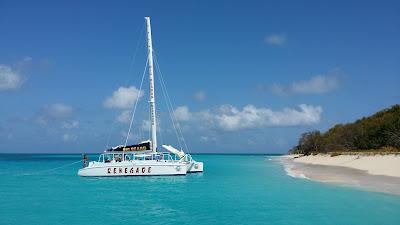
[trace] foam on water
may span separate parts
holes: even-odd
[[[294,178],[309,179],[302,171],[298,169],[298,166],[294,166],[296,165],[289,159],[282,157],[273,157],[272,159],[270,156],[268,160],[273,160],[282,164],[287,175]]]
[[[283,166],[285,167],[284,170],[285,170],[287,175],[295,178],[309,179],[304,173],[300,172],[293,167],[295,166],[286,164]]]

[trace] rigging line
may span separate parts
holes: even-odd
[[[128,76],[131,72],[134,64],[135,63],[138,51],[138,49],[140,45],[143,41],[143,36],[145,35],[141,35],[144,33],[145,22],[143,22],[143,23],[140,30],[139,37],[136,44],[135,50],[133,53],[128,71]],[[115,119],[112,124],[110,129],[108,129],[107,141],[105,147],[107,149],[108,149],[110,140],[111,138],[112,131],[115,126]],[[130,77],[129,75],[125,83],[129,83],[129,77]],[[121,141],[122,143],[122,138]]]
[[[140,129],[138,129],[139,133],[139,138],[138,142],[143,141],[143,126],[140,126]]]
[[[128,76],[131,72],[133,67],[134,62],[135,62],[139,46],[140,46],[143,40],[144,35],[141,35],[144,33],[145,21],[142,25],[138,41],[137,41],[135,50],[133,56],[132,55],[130,66],[128,72]],[[128,79],[129,81],[129,78]]]
[[[176,120],[176,116],[173,112],[173,105],[168,93],[164,79],[162,74],[158,63],[157,58],[156,59],[156,64],[160,73],[161,81],[164,87],[165,91],[166,94],[168,99],[168,103],[169,103],[172,114],[172,116],[171,117],[174,122],[172,123],[176,123],[177,130],[179,134],[178,136],[177,134],[178,142],[180,138],[182,138],[181,142],[182,141],[186,149],[186,152],[190,151],[189,150],[188,148],[182,132],[181,129],[180,125],[177,119]],[[182,147],[181,148],[182,150]]]
[[[155,57],[155,60],[157,68],[160,74],[161,80],[162,83],[165,89],[166,97],[167,95],[168,101],[166,101],[170,104],[171,110],[172,112],[173,106],[173,105],[168,93],[164,79],[161,71],[159,65],[157,58],[156,53],[154,53]],[[172,120],[175,120],[177,124],[178,130],[182,139],[182,141],[186,149],[186,152],[189,152],[189,149],[186,142],[184,137],[180,125],[177,121],[175,114],[172,113]],[[179,141],[179,135],[177,135],[178,137],[178,143]]]
[[[80,160],[78,161],[77,161],[67,164],[57,167],[49,169],[38,171],[31,173],[20,174],[22,175],[20,176],[33,175],[34,175],[42,173],[54,171],[58,169],[64,168],[75,164],[83,161],[84,160]]]
[[[115,119],[112,123],[111,128],[109,130],[106,144],[105,148],[108,149],[109,148],[109,144],[111,136],[112,131],[114,127],[115,121]]]
[[[164,98],[166,102],[168,112],[171,119],[172,125],[173,123],[174,131],[177,137],[178,143],[181,149],[182,149],[182,144],[180,139],[179,136],[174,120],[172,114],[173,116],[173,109],[171,109],[167,101],[167,97],[166,96],[164,88],[165,90],[165,88],[162,83],[160,79],[159,77],[159,80],[161,84],[162,89]]]
[[[163,83],[160,77],[161,77],[161,72],[159,69],[156,55],[154,53],[155,58],[156,66],[157,71],[160,73],[160,76],[158,76],[162,89],[165,100],[167,107],[168,112],[171,119],[171,121],[173,125],[175,133],[177,137],[178,143],[181,150],[182,148],[182,146],[181,141],[179,136],[178,131],[176,127],[173,115],[173,107],[168,104],[168,101],[166,93],[167,93],[166,90],[165,84]]]
[[[175,123],[173,119],[173,109],[171,109],[168,103],[168,102],[165,92],[165,88],[162,83],[160,78],[159,77],[159,81],[160,83],[162,88],[163,94],[166,104],[169,116],[170,116],[171,120],[174,130],[175,133],[178,141],[178,143],[181,149],[182,149],[182,144],[180,139],[179,136]]]
[[[165,90],[165,92],[167,96],[169,105],[170,105],[171,111],[173,111],[173,107],[174,109],[171,98],[169,96],[166,86],[165,81],[162,74],[158,63],[157,58],[155,58],[156,60],[156,64],[160,73],[161,80]],[[180,125],[177,119],[176,118],[175,114],[172,114],[175,121],[178,126],[177,126],[181,136],[182,136],[183,141],[185,142],[183,135],[183,134],[179,125]],[[185,144],[186,146],[186,143]],[[187,146],[186,147],[187,149]]]
[[[135,103],[131,119],[129,128],[125,142],[124,146],[126,146],[127,142],[129,138],[130,133],[132,125],[134,119],[135,113],[140,96],[140,95],[142,88],[144,77],[147,70],[148,60],[146,60],[146,64],[143,72],[141,81],[140,86],[139,92],[136,100]]]

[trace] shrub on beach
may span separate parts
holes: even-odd
[[[332,157],[338,156],[342,154],[337,152],[333,152],[329,155]]]

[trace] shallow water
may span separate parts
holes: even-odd
[[[326,224],[400,224],[400,196],[365,191],[352,188],[340,187],[287,176],[281,163],[270,160],[270,156],[252,155],[196,155],[195,159],[205,162],[205,172],[201,174],[190,174],[186,176],[158,177],[87,178],[78,177],[76,173],[81,165],[78,163],[58,170],[48,171],[50,169],[75,162],[80,159],[81,155],[0,155],[0,174],[2,178],[0,185],[0,224],[176,224]]]

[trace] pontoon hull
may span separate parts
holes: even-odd
[[[78,171],[78,175],[87,177],[94,176],[133,176],[148,176],[185,175],[187,172],[187,164],[180,162],[171,162],[147,160],[145,161],[129,161],[114,163],[107,163],[91,162],[88,167],[83,168]]]
[[[203,172],[203,164],[202,162],[192,161],[187,163],[187,173],[190,173]]]

